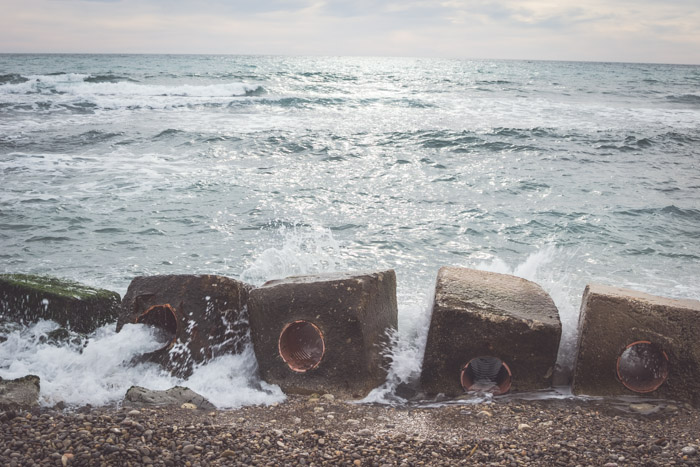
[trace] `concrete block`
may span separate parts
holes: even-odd
[[[24,324],[45,320],[52,320],[67,328],[79,333],[89,333],[106,324],[114,321],[117,317],[120,307],[120,296],[115,292],[91,287],[73,281],[46,276],[19,274],[1,274],[0,279],[0,317]]]
[[[700,406],[700,300],[678,300],[660,297],[627,289],[593,284],[586,287],[583,296],[579,321],[579,347],[572,384],[574,394],[603,395],[648,394],[655,397],[682,400]]]
[[[421,377],[421,384],[426,393],[455,396],[471,390],[501,394],[510,391],[527,391],[550,387],[561,335],[561,325],[557,308],[551,298],[539,285],[518,277],[458,267],[444,267],[439,270]]]
[[[177,376],[185,377],[190,375],[194,364],[206,362],[218,355],[241,352],[248,329],[245,315],[248,296],[252,286],[227,277],[212,275],[159,275],[161,276],[138,277],[132,281],[122,302],[121,312],[117,321],[117,332],[127,323],[142,323],[151,325],[162,331],[164,347],[139,358],[145,361],[153,361],[160,364]]]
[[[262,379],[270,383],[279,385],[286,393],[329,393],[348,398],[361,398],[385,381],[388,363],[382,353],[389,341],[388,332],[397,328],[396,276],[393,270],[352,274],[343,273],[293,277],[269,282],[251,292],[249,300],[251,335]]]

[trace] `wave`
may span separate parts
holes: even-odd
[[[696,221],[700,221],[700,209],[688,208],[681,208],[674,205],[671,205],[659,208],[647,208],[633,209],[618,211],[614,214],[629,216],[645,216],[664,215]]]
[[[131,78],[115,75],[108,74],[105,75],[90,76],[84,79],[84,82],[91,83],[109,83],[124,82],[122,81],[129,82],[139,82],[139,81]]]
[[[114,75],[99,75],[95,76],[75,73],[64,73],[53,75],[35,75],[27,77],[16,75],[3,75],[4,81],[0,82],[0,94],[50,94],[82,96],[92,96],[165,97],[169,96],[184,97],[222,98],[240,96],[255,96],[264,94],[266,90],[260,85],[253,85],[240,82],[230,82],[218,84],[199,85],[191,84],[168,85],[158,84],[145,84],[130,78]]]
[[[417,140],[418,145],[424,148],[448,150],[457,153],[470,153],[486,151],[493,152],[511,151],[515,152],[524,151],[545,151],[544,147],[535,146],[531,144],[522,144],[517,140],[525,140],[529,143],[536,140],[551,137],[558,137],[556,133],[551,130],[540,128],[525,129],[503,128],[495,128],[488,132],[464,131],[460,132],[448,131],[424,131],[407,134],[391,134],[392,141],[386,144],[392,144],[401,140]]]
[[[700,105],[700,95],[690,94],[686,94],[682,95],[675,95],[667,96],[666,99],[671,102],[676,103],[683,104]]]
[[[5,74],[0,76],[0,85],[7,84],[18,84],[23,83],[29,81],[29,79],[22,76],[18,74]]]

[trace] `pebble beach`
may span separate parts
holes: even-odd
[[[75,409],[38,408],[22,412],[0,412],[0,464],[8,466],[52,465],[112,465],[117,466],[140,465],[191,466],[243,465],[278,466],[312,465],[385,466],[397,465],[600,466],[647,466],[700,465],[700,411],[688,405],[654,401],[630,402],[580,399],[502,400],[486,403],[452,403],[438,407],[369,405],[340,401],[329,395],[317,396],[291,396],[281,404],[249,406],[233,410],[201,410],[184,407],[82,407]]]

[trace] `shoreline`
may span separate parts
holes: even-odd
[[[604,400],[559,399],[525,400],[512,399],[488,403],[451,404],[440,407],[383,406],[339,401],[326,394],[320,397],[289,396],[285,402],[268,406],[248,406],[237,409],[208,411],[169,407],[144,408],[84,407],[69,411],[42,408],[16,414],[0,413],[2,440],[0,459],[3,465],[213,465],[408,465],[604,465],[610,467],[617,465],[700,465],[700,409],[667,401],[635,402],[628,406],[647,410],[629,410]]]

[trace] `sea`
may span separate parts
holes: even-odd
[[[0,55],[0,273],[47,274],[125,293],[134,276],[164,274],[219,274],[259,285],[268,280],[301,274],[395,269],[398,283],[399,328],[387,353],[392,362],[387,380],[362,402],[394,404],[408,403],[396,388],[416,383],[420,373],[437,272],[441,266],[459,266],[516,275],[536,282],[550,294],[558,308],[563,328],[557,368],[564,376],[574,363],[582,292],[588,283],[602,283],[669,297],[700,299],[700,66],[649,64],[408,58],[185,55]],[[251,345],[247,342],[241,354],[222,356],[200,367],[186,380],[175,378],[153,364],[132,365],[132,357],[159,347],[150,329],[134,324],[116,333],[114,323],[59,345],[46,336],[59,325],[45,320],[30,326],[0,325],[0,378],[40,375],[42,405],[118,405],[131,385],[163,390],[178,384],[188,386],[222,408],[281,402],[285,397],[279,387],[261,381]]]

